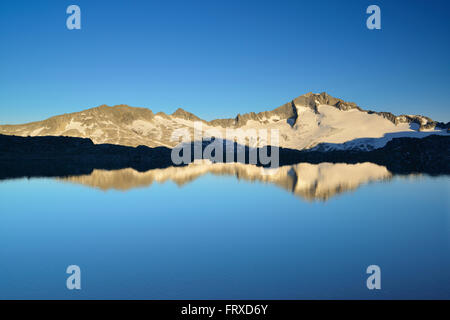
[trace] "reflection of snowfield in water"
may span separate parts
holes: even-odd
[[[281,167],[269,174],[266,170],[258,166],[239,163],[213,163],[201,162],[182,167],[171,167],[163,169],[156,169],[145,172],[139,172],[130,168],[110,171],[106,170],[94,170],[90,175],[74,176],[60,179],[63,181],[67,181],[105,190],[113,189],[125,191],[133,188],[150,186],[153,182],[161,183],[172,181],[181,186],[206,174],[234,176],[238,179],[274,184],[298,196],[308,200],[325,200],[340,193],[358,188],[361,184],[388,179],[393,176],[385,167],[370,163],[347,164],[343,163],[324,163],[318,164],[302,163]]]

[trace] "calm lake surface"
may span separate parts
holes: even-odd
[[[90,175],[61,178],[39,178],[0,181],[0,298],[75,299],[331,299],[339,298],[374,299],[403,298],[450,299],[450,180],[448,176],[393,176],[386,168],[371,164],[312,164],[280,167],[276,173],[269,173],[255,167],[241,164],[193,165],[188,167],[159,169],[141,173],[131,169],[112,171],[96,170]],[[66,285],[66,267],[73,264],[81,267],[82,290],[67,290]],[[381,269],[381,290],[368,290],[366,286],[366,267],[377,264]]]

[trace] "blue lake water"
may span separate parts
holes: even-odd
[[[359,173],[347,178],[352,181],[347,184],[331,170],[314,172],[303,169],[297,172],[294,188],[292,184],[293,171],[288,169],[286,178],[275,179],[232,173],[204,172],[200,175],[176,177],[176,172],[158,171],[149,178],[134,172],[111,176],[111,172],[99,172],[95,179],[89,176],[64,179],[40,178],[0,181],[0,298],[17,299],[243,299],[384,299],[399,298],[450,299],[450,177],[415,176],[411,177],[385,176],[382,170],[367,179]],[[73,264],[81,267],[81,290],[67,290],[66,285],[66,267]],[[366,267],[374,264],[381,267],[381,290],[368,290],[366,286]]]

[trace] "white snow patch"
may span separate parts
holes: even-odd
[[[43,127],[36,129],[29,133],[31,134],[28,135],[33,136],[37,136],[43,129],[44,131],[44,127]]]
[[[73,129],[78,131],[84,134],[85,132],[85,127],[82,122],[78,122],[71,119],[71,121],[67,125],[65,129],[65,131],[71,130]]]
[[[156,126],[152,123],[148,121],[140,120],[136,120],[128,127],[131,129],[139,133],[139,134],[143,134],[146,135],[155,129],[156,129]]]

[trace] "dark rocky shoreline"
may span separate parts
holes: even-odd
[[[164,147],[149,148],[144,146],[132,147],[108,144],[94,144],[90,139],[58,136],[24,137],[0,135],[0,179],[6,179],[24,177],[50,177],[89,174],[95,169],[113,170],[127,168],[133,168],[139,171],[146,171],[152,169],[173,166],[171,159],[171,149]],[[432,175],[450,175],[450,136],[431,135],[424,138],[395,138],[387,143],[385,147],[369,151],[301,151],[283,148],[279,148],[280,166],[302,162],[317,163],[326,162],[339,163],[351,163],[370,162],[380,165],[386,166],[388,170],[395,174],[403,174],[422,173]],[[249,150],[245,148],[246,156]],[[235,153],[235,162],[237,157]]]

